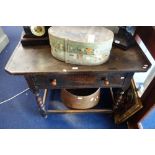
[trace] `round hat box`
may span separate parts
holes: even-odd
[[[54,57],[58,59],[67,63],[75,64],[80,65],[99,65],[106,62],[109,59],[110,53],[112,46],[114,35],[112,31],[104,27],[98,26],[92,26],[94,27],[88,26],[62,26],[58,27],[50,27],[48,31],[49,35],[49,39],[51,47],[51,52]]]
[[[96,89],[97,88],[86,89],[87,88],[83,89],[62,89],[61,92],[61,98],[63,102],[67,107],[75,109],[88,109],[93,107],[97,105],[99,101],[100,97],[100,88]]]

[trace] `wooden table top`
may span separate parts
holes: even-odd
[[[113,47],[111,53],[109,60],[105,63],[101,65],[95,66],[84,66],[68,64],[64,62],[58,60],[53,57],[51,53],[51,49],[50,46],[38,46],[24,47],[19,43],[16,48],[9,60],[5,68],[9,73],[14,74],[20,75],[33,74],[44,74],[61,73],[90,72],[94,72],[98,73],[103,72],[143,72],[147,71],[151,64],[141,50],[138,45],[129,49],[125,51],[120,49],[116,47]],[[145,66],[143,65],[147,66],[149,67],[143,67]]]

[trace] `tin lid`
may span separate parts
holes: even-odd
[[[49,28],[49,34],[50,34],[57,37],[66,39],[77,42],[88,43],[101,43],[106,41],[113,40],[114,35],[112,31],[102,26],[57,26]]]

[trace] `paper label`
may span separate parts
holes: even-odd
[[[88,43],[94,43],[95,39],[95,35],[91,34],[88,34]]]
[[[119,40],[115,40],[116,45],[117,44],[120,44],[120,41]]]

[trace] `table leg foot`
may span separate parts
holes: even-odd
[[[39,93],[35,93],[37,104],[39,108],[39,111],[42,117],[47,118],[47,112],[45,108],[45,104],[43,103],[43,99],[40,95]]]

